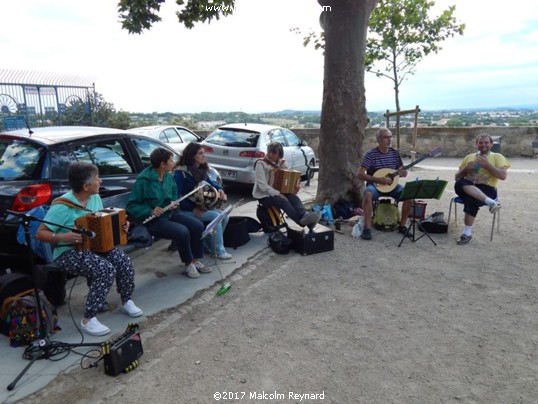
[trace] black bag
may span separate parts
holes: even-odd
[[[31,289],[34,285],[32,279],[27,275],[19,273],[7,273],[0,276],[0,307],[2,306],[5,299],[18,294],[29,289]]]
[[[335,219],[347,219],[352,216],[352,214],[355,208],[352,203],[347,201],[341,200],[339,200],[334,204],[333,209],[333,215]]]
[[[284,226],[285,226],[285,222],[283,220],[279,209],[274,206],[265,207],[259,204],[256,211],[256,214],[264,232],[265,233],[270,233],[275,231]]]
[[[291,248],[292,240],[288,238],[286,234],[279,230],[278,230],[271,233],[268,238],[268,243],[271,248],[275,253],[280,254],[288,254]]]
[[[224,246],[234,248],[234,249],[243,245],[250,241],[248,225],[248,221],[246,217],[236,216],[238,217],[230,217],[227,225],[225,229],[223,234],[223,238]]]
[[[150,247],[153,242],[153,238],[144,224],[138,224],[128,232],[128,241],[134,244],[136,248],[141,248]]]
[[[419,222],[419,230],[434,234],[440,234],[448,232],[448,223],[444,221],[444,212],[436,212],[424,219]]]

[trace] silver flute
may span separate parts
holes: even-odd
[[[180,198],[172,202],[163,208],[163,210],[161,214],[171,209],[173,205],[178,203],[185,199],[199,190],[204,187],[207,183],[199,186],[192,191],[188,193]],[[150,221],[157,217],[156,215],[151,215],[142,222],[142,224],[145,224]]]

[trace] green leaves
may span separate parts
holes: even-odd
[[[122,24],[122,28],[126,29],[131,33],[141,34],[145,30],[149,30],[154,23],[161,21],[159,14],[161,5],[166,0],[120,0],[118,6],[119,16]],[[176,0],[176,4],[182,9],[176,13],[179,22],[189,29],[193,28],[196,22],[209,22],[214,19],[218,20],[222,16],[227,16],[233,14],[235,4],[235,0]]]

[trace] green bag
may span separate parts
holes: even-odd
[[[391,200],[387,199],[384,199],[379,201],[375,210],[373,218],[373,224],[376,229],[384,231],[394,231],[398,229],[401,217],[397,204],[391,203]]]

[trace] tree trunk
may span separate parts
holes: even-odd
[[[317,0],[324,8],[325,51],[324,66],[324,85],[319,147],[320,167],[316,201],[320,204],[333,203],[340,199],[359,202],[362,195],[357,173],[363,154],[362,146],[367,122],[366,103],[364,83],[364,58],[368,23],[371,13],[379,0]]]

